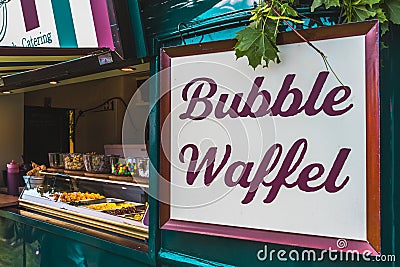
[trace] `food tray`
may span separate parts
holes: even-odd
[[[104,202],[106,203],[101,203],[89,205],[88,205],[84,207],[93,210],[99,211],[112,210],[116,208],[117,206],[117,204],[112,202]]]
[[[106,198],[106,202],[109,203],[124,203],[125,201],[126,200],[114,198]],[[135,204],[137,203],[133,203],[131,204]],[[129,203],[128,201],[127,203]]]
[[[76,206],[84,206],[96,204],[105,203],[107,202],[106,198],[102,198],[100,199],[96,199],[82,200],[78,201],[66,202],[65,203]]]
[[[136,213],[137,211],[135,206],[132,206],[128,207],[122,207],[114,209],[111,209],[103,210],[101,211],[110,215],[116,216],[120,216],[128,214]]]
[[[97,203],[89,206],[95,206],[93,207],[86,206],[86,208],[87,208],[100,211],[113,211],[117,210],[122,209],[122,206],[118,207],[118,205],[125,204],[131,204],[135,209],[135,212],[137,209],[141,210],[142,203],[127,202],[124,202],[126,201],[119,199],[109,198],[105,201],[107,202],[99,203]],[[112,205],[113,204],[115,204],[115,208],[111,208],[101,207],[106,205],[100,205],[102,204],[107,204],[105,203],[109,204],[108,203]],[[135,208],[137,207],[139,207],[140,208]]]
[[[145,213],[145,211],[141,212],[139,212],[128,214],[123,215],[119,216],[121,217],[134,220],[137,221],[142,221],[144,217]]]
[[[137,211],[139,212],[143,211],[144,212],[146,210],[147,206],[145,204],[141,203],[136,203],[136,204],[135,206]]]
[[[97,204],[98,203],[106,202],[106,198],[103,196],[97,193],[92,193],[86,192],[86,193],[78,191],[79,192],[65,192],[59,193],[59,197],[56,201],[61,202],[76,206],[85,205]]]

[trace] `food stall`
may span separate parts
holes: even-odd
[[[56,150],[47,150],[51,140],[45,139],[40,147],[35,149],[36,154],[25,153],[27,159],[33,160],[24,176],[26,186],[22,190],[18,203],[18,209],[8,207],[9,215],[19,215],[21,220],[36,219],[47,221],[52,217],[52,225],[59,225],[65,229],[76,229],[78,224],[81,228],[81,232],[91,231],[91,238],[99,238],[139,251],[147,251],[148,233],[148,217],[146,213],[148,209],[149,165],[143,137],[146,112],[146,105],[142,105],[137,108],[133,105],[135,116],[143,116],[143,119],[135,120],[137,127],[142,124],[143,130],[138,131],[137,139],[142,140],[142,144],[124,146],[126,151],[122,150],[120,135],[125,112],[125,108],[121,101],[114,100],[112,110],[86,112],[75,125],[73,135],[68,134],[70,128],[66,128],[68,145],[66,151]],[[31,110],[43,100],[43,95],[52,99],[52,106],[40,109],[51,112],[60,108],[71,110],[85,110],[103,102],[103,97],[109,97],[104,94],[98,98],[94,97],[89,104],[82,100],[80,104],[75,99],[81,98],[82,90],[105,91],[112,97],[127,94],[126,103],[136,90],[136,80],[147,75],[146,66],[136,66],[140,71],[135,74],[125,74],[121,77],[116,76],[84,82],[83,86],[78,83],[63,84],[54,91],[54,87],[25,93],[25,105]],[[32,242],[25,244],[33,254],[31,258],[39,260],[44,255],[40,238],[33,237]],[[102,125],[95,130],[104,132],[98,139],[94,138],[91,142],[85,142],[81,136],[87,131],[93,135],[91,124],[94,121],[101,121]],[[38,150],[44,155],[45,161],[35,157]],[[30,142],[42,143],[41,139],[34,135]],[[24,238],[16,231],[14,238]],[[41,117],[43,131],[45,120]],[[117,89],[109,90],[110,85]],[[117,69],[116,73],[125,73]],[[47,227],[44,233],[48,233]]]
[[[126,109],[120,100],[114,100],[113,107],[103,112],[103,106],[83,115],[73,129],[72,135],[67,134],[67,151],[48,149],[50,139],[45,139],[42,147],[37,148],[44,156],[44,161],[32,154],[26,153],[26,158],[32,160],[28,170],[23,177],[25,184],[19,197],[17,207],[15,203],[1,212],[5,212],[10,224],[4,231],[14,232],[7,240],[19,240],[26,249],[24,253],[14,248],[13,253],[24,255],[25,258],[15,258],[16,262],[35,264],[46,261],[50,266],[61,257],[71,257],[59,250],[54,254],[55,258],[49,257],[48,249],[52,249],[52,242],[79,243],[78,247],[82,246],[79,240],[85,240],[84,244],[98,243],[93,250],[89,250],[92,256],[82,256],[87,261],[97,261],[105,242],[110,242],[112,248],[107,249],[114,255],[109,257],[110,261],[116,258],[112,251],[117,251],[116,247],[122,246],[130,251],[131,258],[127,261],[136,261],[137,256],[132,256],[132,251],[145,256],[148,250],[149,228],[148,215],[149,199],[148,195],[149,185],[149,162],[144,142],[144,126],[147,107],[141,99],[137,100],[142,104],[138,107],[132,103],[136,128],[142,125],[136,137],[144,143],[121,145],[121,133]],[[104,97],[109,98],[106,94],[92,100],[91,104],[83,100],[79,103],[76,99],[81,98],[83,89],[94,92],[106,91],[111,98],[118,95],[128,103],[136,89],[137,78],[141,79],[147,75],[146,65],[136,67],[139,72],[132,71],[124,76],[116,76],[78,83],[65,84],[62,80],[55,93],[54,87],[41,89],[37,91],[25,92],[25,104],[30,110],[39,108],[37,103],[42,101],[44,96],[52,99],[51,107],[40,108],[50,112],[60,109],[73,110],[86,110],[103,102]],[[103,134],[87,143],[81,136],[88,130],[91,135],[100,130]],[[68,231],[75,231],[78,237],[74,237],[74,241],[56,241],[61,231],[67,231],[61,234],[64,238],[72,236]],[[18,231],[16,224],[33,230],[27,236]],[[93,121],[103,122],[94,132],[90,132]],[[32,136],[31,140],[40,144],[42,139]],[[32,226],[32,220],[43,224]],[[125,73],[118,69],[110,72]],[[144,116],[137,121],[136,116]],[[124,249],[117,249],[125,254]],[[109,85],[114,86],[111,91]],[[65,129],[69,133],[70,127]],[[39,121],[44,121],[42,116]]]
[[[219,53],[232,54],[235,34],[247,24],[254,1],[172,1],[127,1],[140,3],[140,15],[145,31],[149,64],[116,60],[100,77],[95,73],[85,73],[86,66],[94,66],[88,61],[78,61],[76,65],[52,66],[52,73],[63,73],[81,67],[81,76],[69,77],[70,84],[49,87],[47,78],[41,79],[38,84],[19,87],[11,97],[23,92],[24,103],[31,106],[43,105],[45,98],[50,98],[52,107],[75,109],[75,119],[79,112],[97,108],[81,117],[66,151],[46,151],[42,153],[50,163],[36,175],[26,177],[26,184],[19,198],[19,205],[0,209],[1,234],[11,262],[21,266],[140,266],[307,266],[331,266],[335,265],[356,266],[368,264],[365,259],[354,259],[321,257],[334,249],[354,250],[369,249],[380,255],[396,255],[399,223],[396,211],[399,201],[399,187],[395,177],[399,170],[395,163],[399,152],[395,146],[398,136],[398,109],[395,104],[399,97],[394,78],[400,67],[396,48],[400,29],[394,25],[385,40],[390,47],[380,53],[384,68],[377,72],[376,50],[377,26],[372,22],[356,29],[340,28],[337,32],[354,34],[356,42],[367,35],[374,60],[367,91],[374,93],[349,98],[347,90],[342,90],[344,96],[336,95],[342,88],[330,73],[329,90],[320,94],[326,101],[311,97],[298,101],[298,95],[309,96],[324,85],[327,73],[322,71],[287,89],[309,90],[295,93],[291,103],[314,103],[302,109],[299,104],[296,111],[313,113],[320,121],[307,128],[309,136],[303,138],[297,133],[306,120],[297,119],[291,128],[279,128],[284,136],[298,138],[289,150],[284,140],[271,144],[256,144],[260,139],[256,132],[250,137],[237,136],[235,146],[224,145],[217,137],[219,129],[203,123],[201,116],[197,118],[201,128],[190,129],[180,120],[193,118],[200,114],[189,109],[189,89],[195,91],[195,82],[203,82],[198,88],[211,88],[218,84],[205,79],[192,82],[200,67],[191,57],[217,56],[210,61],[220,66],[235,66],[241,62],[233,57],[218,57]],[[148,102],[142,97],[133,101],[138,116],[144,108],[148,114],[136,126],[143,134],[148,116],[148,141],[141,137],[140,151],[146,146],[146,155],[115,152],[123,142],[121,126],[125,109],[118,99],[113,103],[115,111],[100,111],[98,106],[116,95],[108,89],[114,88],[122,98],[129,100],[133,94],[130,84],[149,78],[154,77],[147,85],[149,95]],[[266,182],[249,176],[250,168],[246,177],[259,182],[252,191],[244,176],[233,176],[238,167],[257,165],[253,156],[243,160],[244,153],[234,149],[253,141],[249,149],[262,149],[265,164],[272,159],[274,148],[278,154],[272,166],[283,170],[283,182],[277,178]],[[264,95],[276,96],[270,86],[260,87],[265,68],[253,69],[245,64],[240,73],[232,71],[229,76],[220,75],[237,90],[238,100],[249,96],[252,89],[265,89]],[[351,100],[358,108],[363,97],[374,105],[353,117],[345,117],[347,123],[365,121],[374,126],[365,135],[344,131],[340,137],[329,133],[354,127],[349,124],[339,127],[326,114],[345,110]],[[358,179],[354,191],[347,191],[347,175],[353,176],[362,168],[359,164],[367,150],[375,152],[364,158],[371,178]],[[309,3],[299,9],[319,22],[330,24],[338,15],[338,10],[323,11],[310,16]],[[210,109],[207,116],[228,117],[229,104],[233,110],[239,106],[227,101],[231,92],[217,91],[226,106],[218,105],[220,113]],[[297,45],[304,55],[315,54],[292,33],[279,38],[280,45]],[[219,124],[231,129],[233,135],[242,133],[243,128],[253,129],[249,118],[238,118],[230,114],[242,125]],[[300,60],[288,74],[271,83],[282,90],[294,71],[307,69]],[[307,36],[314,42],[329,43],[333,33],[328,30],[323,34],[328,41],[320,39],[321,30]],[[202,161],[205,167],[212,166],[209,176],[199,172],[189,163]],[[209,76],[224,73],[214,65],[200,70]],[[283,103],[289,93],[274,104],[276,112],[286,114]],[[114,75],[126,65],[137,70],[129,75]],[[215,189],[226,188],[220,202],[212,199]],[[293,170],[291,163],[302,168],[290,182],[285,180]],[[223,169],[222,156],[229,157],[234,150],[236,158]],[[354,94],[357,78],[350,69],[347,73]],[[143,173],[139,172],[139,161],[148,157],[148,167]],[[171,85],[180,85],[186,94],[172,94]],[[216,136],[213,143],[202,142],[203,133]],[[372,132],[378,138],[364,146],[366,136]],[[33,76],[15,75],[15,81],[29,81]],[[357,145],[340,146],[349,135]],[[364,47],[355,53],[347,52],[349,58],[362,54]],[[259,76],[240,80],[244,72]],[[305,162],[294,158],[297,151],[301,152]],[[189,64],[191,69],[179,69],[180,63]],[[326,179],[320,184],[314,183],[321,175]],[[177,67],[178,72],[167,72],[170,66]],[[330,52],[343,46],[329,45]],[[162,144],[164,128],[168,142]],[[268,166],[256,173],[269,173]],[[317,129],[324,132],[325,139],[319,137]],[[336,101],[343,106],[331,109]],[[313,177],[311,166],[319,170]],[[218,177],[212,172],[220,166]],[[309,256],[305,260],[290,256]],[[171,98],[160,99],[162,92]],[[181,135],[178,128],[189,129]],[[215,210],[209,207],[224,203]],[[213,164],[204,164],[206,157]],[[334,144],[326,150],[325,143]],[[379,91],[377,75],[379,71],[380,75]],[[207,152],[203,147],[215,147]],[[267,194],[271,186],[275,193]],[[98,63],[97,55],[90,58]],[[187,108],[173,111],[172,107]],[[153,76],[161,71],[166,75]],[[315,147],[324,151],[312,152]],[[137,6],[126,9],[133,12]],[[396,266],[392,259],[388,265]],[[294,198],[284,197],[293,193]],[[105,138],[111,141],[97,141]]]
[[[128,158],[117,156],[108,156],[99,154],[59,153],[49,153],[49,168],[44,168],[35,173],[30,171],[24,177],[26,185],[19,199],[19,206],[30,210],[34,210],[67,219],[94,227],[98,226],[111,232],[128,235],[139,239],[146,240],[148,222],[143,222],[148,203],[147,193],[148,189],[148,158]],[[33,165],[35,171],[38,166]]]

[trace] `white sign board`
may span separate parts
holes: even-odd
[[[379,175],[368,174],[370,161],[369,154],[379,146],[379,140],[369,140],[368,135],[376,135],[379,129],[377,124],[371,133],[369,127],[377,121],[369,120],[369,113],[379,110],[368,110],[368,103],[377,103],[378,99],[371,96],[378,90],[377,76],[368,72],[368,63],[377,66],[378,56],[374,59],[367,57],[372,48],[367,46],[370,31],[376,30],[370,24],[367,33],[313,40],[313,44],[326,54],[334,72],[327,70],[321,56],[305,42],[286,43],[279,46],[282,63],[254,69],[249,66],[245,58],[236,59],[234,51],[221,49],[208,50],[202,45],[203,52],[180,55],[176,52],[169,56],[167,48],[164,57],[164,66],[168,66],[168,114],[163,121],[168,123],[168,128],[162,130],[162,147],[165,140],[168,144],[165,155],[170,165],[167,174],[169,183],[169,217],[164,229],[206,232],[203,226],[207,226],[211,234],[269,241],[274,241],[277,233],[293,244],[323,248],[336,239],[355,240],[350,247],[358,249],[369,243],[371,227],[369,220],[371,213],[367,197],[370,180],[379,181]],[[375,252],[380,248],[370,248]],[[291,240],[291,234],[297,234]]]

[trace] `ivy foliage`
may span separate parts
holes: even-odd
[[[236,57],[239,58],[245,56],[248,58],[249,65],[255,69],[258,65],[263,65],[267,67],[270,61],[278,63],[280,62],[278,54],[279,50],[276,44],[276,39],[278,32],[278,28],[282,20],[290,21],[298,23],[302,23],[301,20],[296,19],[298,13],[289,4],[293,4],[293,0],[283,1],[273,0],[270,2],[264,2],[256,7],[251,13],[252,15],[250,19],[251,23],[245,28],[237,33],[236,39],[238,40],[235,46]]]
[[[260,65],[267,67],[271,61],[278,63],[280,62],[279,55],[279,50],[276,44],[276,39],[280,25],[285,24],[290,27],[295,24],[304,22],[299,19],[299,15],[293,6],[295,0],[261,0],[258,6],[251,11],[250,24],[236,35],[237,42],[235,46],[235,52],[237,59],[244,56],[248,58],[249,65],[255,68]],[[373,19],[379,19],[382,35],[388,31],[389,22],[396,24],[400,24],[400,0],[313,0],[311,7],[312,13],[318,8],[323,8],[328,9],[332,7],[336,7],[342,9],[342,16],[341,21],[345,23],[352,22],[363,21]]]
[[[395,24],[400,24],[400,0],[344,0],[341,2],[338,0],[314,0],[311,7],[311,11],[314,12],[315,9],[321,6],[325,6],[325,8],[336,7],[343,8],[343,22],[352,22],[363,21],[371,19],[378,19],[381,25],[381,35],[385,34],[388,30],[388,25],[389,21]]]

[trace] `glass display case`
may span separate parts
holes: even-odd
[[[119,235],[145,240],[148,238],[147,220],[148,183],[143,182],[139,183],[112,180],[73,175],[68,175],[59,173],[41,172],[39,176],[24,176],[26,185],[19,198],[19,205],[23,208],[32,211],[52,216],[69,222],[73,222],[103,231],[115,233]]]

